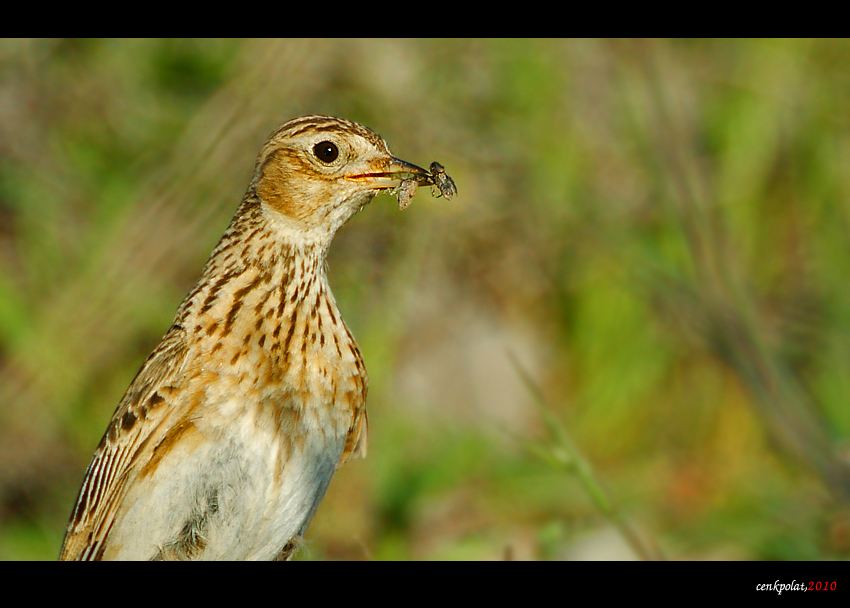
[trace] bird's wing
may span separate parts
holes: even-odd
[[[168,422],[174,415],[174,383],[180,377],[188,352],[185,330],[180,325],[173,325],[145,362],[122,398],[88,468],[67,528],[60,556],[60,560],[96,560],[101,557],[118,508],[127,489],[129,472],[135,463],[149,457],[160,435],[170,426]]]

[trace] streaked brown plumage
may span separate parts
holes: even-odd
[[[367,374],[360,351],[342,319],[325,274],[325,257],[335,232],[382,189],[396,188],[404,182],[434,183],[428,171],[393,157],[379,135],[354,122],[323,116],[306,116],[286,122],[269,137],[257,160],[254,177],[232,221],[208,261],[199,280],[179,308],[171,328],[145,362],[121,400],[89,466],[68,526],[59,559],[289,559],[294,553],[336,469],[354,455],[365,455]]]

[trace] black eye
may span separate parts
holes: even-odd
[[[318,159],[326,163],[330,163],[337,159],[339,155],[338,147],[333,143],[329,141],[323,141],[313,146],[313,153]]]

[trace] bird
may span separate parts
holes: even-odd
[[[384,140],[369,128],[342,118],[310,114],[289,120],[274,130],[260,150],[246,194],[196,282],[178,308],[172,324],[125,391],[88,466],[65,532],[59,560],[291,560],[302,546],[304,534],[336,470],[352,457],[365,456],[367,448],[367,372],[361,352],[340,311],[328,283],[326,257],[335,233],[382,191],[398,192],[402,184],[435,182],[429,171],[393,156]]]

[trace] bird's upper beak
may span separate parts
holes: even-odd
[[[365,184],[374,189],[390,189],[398,187],[404,180],[415,179],[419,184],[431,183],[431,174],[428,170],[394,157],[390,157],[390,159],[374,162],[366,172],[350,174],[344,177],[349,180]]]

